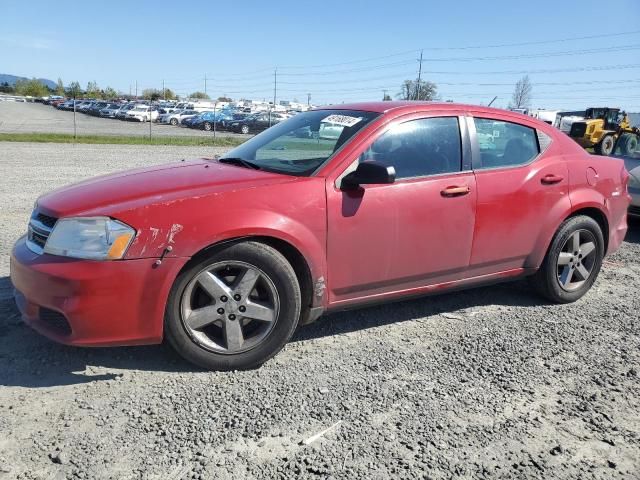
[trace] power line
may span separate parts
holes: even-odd
[[[536,41],[482,45],[471,45],[451,47],[426,47],[398,52],[382,56],[371,57],[364,59],[328,64],[286,66],[280,68],[282,69],[307,69],[331,67],[349,65],[359,63],[364,63],[375,60],[380,60],[410,54],[420,50],[435,51],[445,51],[466,50],[513,47],[559,43],[578,40],[584,40],[600,38],[617,37],[638,34],[640,30],[633,30],[635,31],[618,32],[607,34],[601,34],[585,36],[572,37],[568,37],[557,39]]]

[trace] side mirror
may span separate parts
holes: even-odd
[[[358,188],[360,185],[371,184],[390,184],[395,182],[396,174],[394,166],[387,166],[379,162],[373,161],[367,161],[358,164],[356,170],[343,177],[341,184],[341,189],[346,190]]]

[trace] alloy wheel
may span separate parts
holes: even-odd
[[[565,291],[573,291],[581,287],[591,276],[596,260],[596,240],[594,235],[590,231],[581,229],[574,231],[565,242],[558,256],[557,263],[557,276],[559,284]]]
[[[267,338],[275,326],[278,316],[280,304],[279,296],[274,284],[268,276],[260,269],[247,263],[236,261],[223,261],[206,267],[196,275],[187,285],[181,297],[181,320],[186,330],[193,340],[202,347],[213,352],[227,354],[235,354],[247,351],[257,346]]]

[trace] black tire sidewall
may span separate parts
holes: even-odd
[[[596,221],[589,217],[585,216],[576,216],[565,221],[559,228],[552,242],[542,268],[543,272],[543,280],[546,284],[546,291],[551,300],[561,303],[569,303],[577,300],[587,293],[597,278],[601,267],[604,254],[604,240],[601,228]],[[560,286],[557,276],[557,259],[560,252],[568,238],[577,230],[586,230],[592,233],[596,240],[596,251],[593,253],[597,256],[589,279],[579,288],[573,291],[566,291]]]
[[[165,317],[165,337],[178,353],[191,362],[206,369],[221,370],[240,370],[258,367],[281,350],[293,334],[300,318],[301,302],[300,288],[293,268],[279,252],[269,246],[256,242],[241,242],[226,247],[199,261],[194,262],[177,277],[169,296]],[[187,285],[195,275],[207,266],[225,260],[241,261],[257,267],[271,279],[279,295],[280,306],[276,324],[265,340],[253,349],[237,354],[230,355],[212,352],[202,347],[193,341],[182,324],[180,308],[181,297]]]

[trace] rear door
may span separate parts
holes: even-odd
[[[476,219],[473,246],[471,255],[469,276],[481,275],[536,265],[529,265],[528,260],[537,256],[533,254],[546,246],[546,237],[550,228],[556,229],[555,220],[571,208],[568,193],[568,169],[559,149],[551,145],[551,138],[535,128],[535,123],[517,119],[507,120],[497,114],[482,112],[468,119],[473,153],[473,166],[476,178],[477,198]]]

